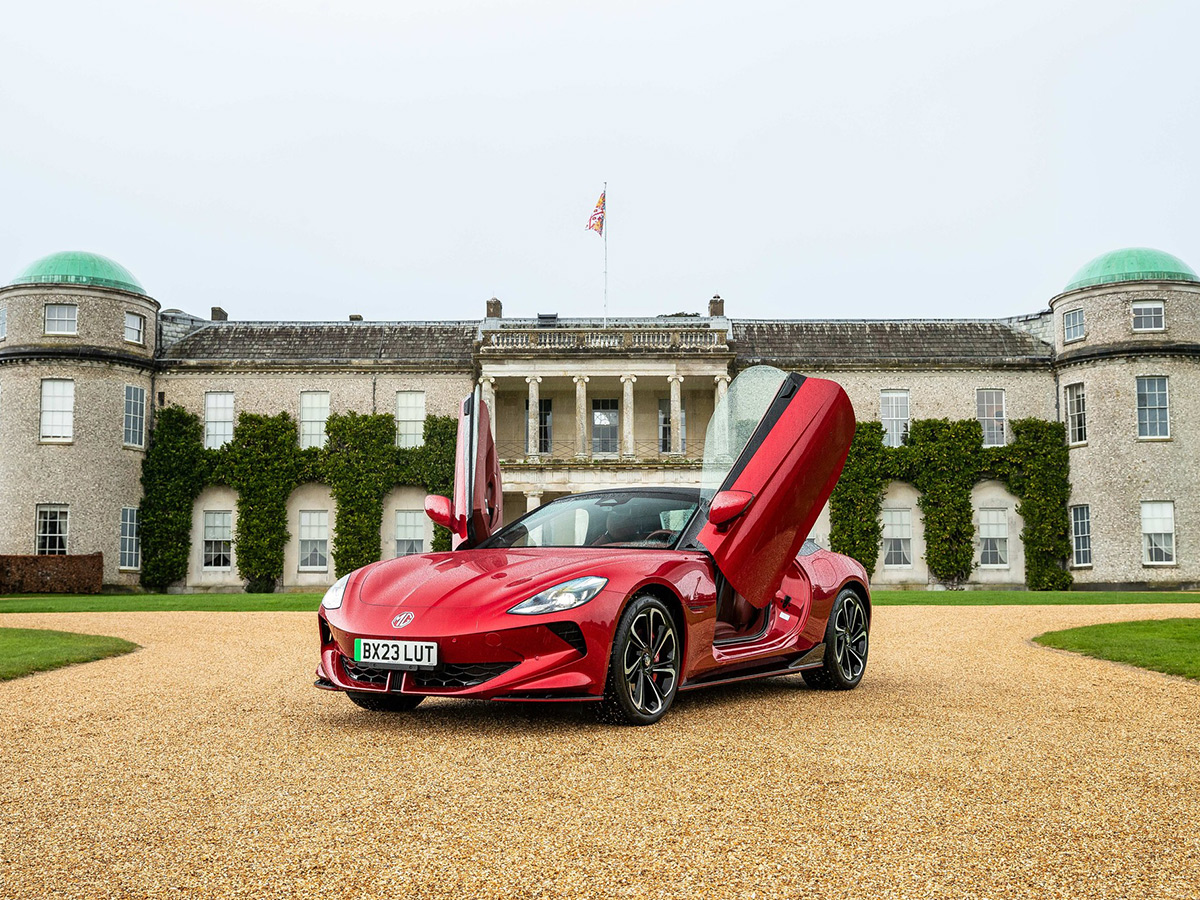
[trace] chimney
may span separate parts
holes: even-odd
[[[228,320],[228,315],[222,307],[211,307],[211,321],[218,322],[218,321],[223,322]]]
[[[364,317],[360,314],[349,314],[349,322],[362,322]]]
[[[715,294],[709,302],[709,317],[724,317],[724,301],[719,294]]]
[[[486,314],[487,318],[502,318],[502,303],[498,298],[493,297],[486,302]]]

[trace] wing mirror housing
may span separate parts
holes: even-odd
[[[443,527],[450,528],[452,520],[452,511],[451,500],[446,497],[432,494],[426,496],[424,506],[426,513],[434,523]]]
[[[734,521],[748,509],[755,496],[751,492],[745,491],[728,490],[719,492],[715,495],[710,505],[708,513],[708,521],[721,532],[728,529]]]

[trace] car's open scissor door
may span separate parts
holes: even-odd
[[[758,608],[768,606],[840,476],[855,429],[854,410],[844,390],[834,382],[787,373],[760,365],[738,374],[717,406],[707,431],[702,482],[702,501],[694,538],[711,552],[719,569],[744,599]]]
[[[458,426],[454,489],[450,527],[454,549],[468,549],[479,544],[502,525],[502,490],[499,460],[491,429],[489,409],[477,387],[473,394],[462,401]]]

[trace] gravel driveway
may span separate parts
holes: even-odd
[[[0,616],[0,625],[53,628],[122,636],[145,647],[130,655],[0,684],[0,897],[554,897],[762,897],[829,898],[1200,897],[1200,684],[1040,648],[1027,641],[1044,630],[1122,619],[1200,616],[1200,604],[1163,606],[881,608],[876,613],[870,662],[862,687],[850,693],[814,693],[796,677],[685,695],[659,726],[640,729],[597,726],[578,708],[433,701],[404,716],[369,714],[311,686],[317,639],[314,615],[298,613],[133,613]]]

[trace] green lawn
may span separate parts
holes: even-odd
[[[19,595],[0,597],[0,613],[83,612],[149,611],[296,611],[316,612],[323,594],[316,593],[278,593],[274,594],[185,594],[51,595]]]
[[[876,606],[910,605],[957,606],[1002,605],[1108,605],[1154,603],[1200,603],[1200,593],[1168,592],[1070,591],[1017,591],[995,590],[961,591],[893,591],[880,590],[872,592],[872,601]]]
[[[1046,633],[1035,638],[1036,643],[1101,659],[1125,663],[1164,673],[1200,679],[1200,619],[1166,619],[1164,620],[1124,622],[1088,626]]]
[[[317,611],[322,593],[277,593],[273,594],[209,594],[25,595],[0,597],[0,613],[144,611]],[[1073,605],[1160,603],[1200,603],[1200,594],[1173,592],[1109,592],[1087,591],[1050,592],[1010,591],[889,591],[880,590],[872,593],[873,603],[880,606],[901,605],[957,606],[994,605]]]
[[[97,660],[130,652],[139,646],[133,643],[113,637],[34,629],[0,628],[0,681],[13,679],[36,672],[45,671],[69,665]]]

